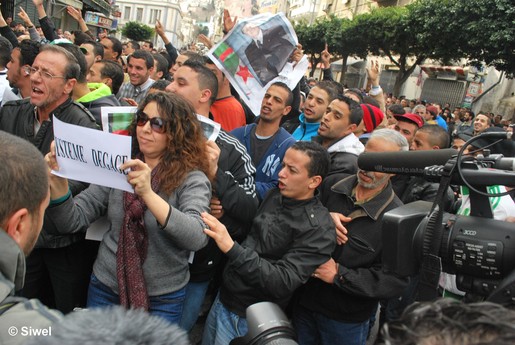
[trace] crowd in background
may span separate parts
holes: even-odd
[[[265,300],[278,304],[290,316],[300,344],[366,344],[374,323],[400,322],[403,311],[415,301],[419,276],[404,277],[382,269],[382,216],[396,207],[418,200],[435,201],[440,185],[420,177],[360,170],[357,157],[364,152],[392,152],[461,149],[470,138],[482,136],[462,151],[469,156],[499,154],[513,158],[515,147],[511,140],[482,134],[514,131],[510,121],[499,114],[479,112],[434,100],[412,100],[385,93],[380,86],[380,65],[372,61],[367,69],[367,86],[362,89],[348,88],[332,79],[329,50],[322,51],[323,80],[303,77],[294,89],[273,80],[266,87],[259,114],[253,114],[215,63],[197,51],[176,49],[168,39],[159,20],[154,27],[166,46],[157,50],[151,42],[122,42],[106,33],[92,34],[77,8],[66,8],[81,30],[61,32],[46,15],[42,0],[34,0],[40,22],[35,26],[22,8],[18,14],[23,23],[0,17],[0,130],[31,142],[50,168],[58,169],[53,143],[52,118],[88,128],[102,129],[101,110],[104,106],[136,105],[137,111],[128,132],[133,142],[133,159],[123,165],[134,193],[73,181],[50,175],[49,196],[43,192],[26,217],[13,218],[27,197],[22,186],[28,182],[12,175],[0,176],[2,185],[12,178],[15,190],[2,187],[4,204],[11,198],[16,202],[2,206],[0,264],[0,324],[47,326],[66,315],[60,329],[74,329],[77,308],[103,308],[120,304],[129,309],[142,309],[190,332],[201,314],[207,314],[202,344],[226,344],[247,332],[246,307]],[[514,222],[515,206],[513,190],[492,180],[488,192],[509,193],[488,198],[493,219]],[[464,216],[471,216],[470,192],[466,187],[450,185],[441,195],[445,211]],[[465,300],[471,295],[459,289],[454,276],[441,274],[439,294]],[[205,139],[198,117],[205,117],[219,123],[222,129],[215,141]],[[88,226],[103,217],[106,232],[101,242],[84,239]],[[292,48],[290,60],[295,63],[302,57],[302,45]],[[224,32],[230,31],[235,23],[224,10]],[[14,344],[27,340],[0,334]],[[214,44],[205,37],[199,38],[208,48]],[[273,61],[273,50],[264,56]]]

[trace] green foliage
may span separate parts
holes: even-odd
[[[304,22],[296,25],[294,29],[297,35],[299,42],[302,46],[305,53],[310,55],[310,61],[312,66],[316,66],[320,61],[320,53],[325,49],[326,37],[326,30],[323,21],[316,21],[314,24],[310,25]],[[315,70],[313,67],[310,72],[310,75],[313,76]]]
[[[140,22],[130,21],[125,24],[122,30],[122,34],[126,37],[131,40],[139,41],[150,40],[154,34],[154,29],[144,24],[138,23]]]
[[[208,27],[201,24],[194,26],[194,32],[193,36],[196,37],[201,34],[206,35],[204,36],[209,36],[209,29]]]
[[[310,25],[304,22],[301,23],[295,26],[294,29],[297,35],[300,44],[302,44],[304,52],[308,54],[318,54],[324,50],[326,38],[325,37],[326,33],[324,28],[320,21],[316,21],[314,24]]]
[[[469,0],[461,3],[461,13],[453,19],[458,20],[461,18],[462,33],[460,35],[462,39],[458,44],[465,56],[472,60],[481,61],[493,66],[500,71],[505,71],[509,77],[515,77],[515,8],[513,0]]]
[[[445,64],[464,58],[468,59],[473,63],[482,62],[492,66],[501,71],[505,71],[509,77],[515,77],[515,7],[512,0],[418,0],[405,7],[391,6],[375,8],[369,13],[357,15],[351,20],[331,17],[316,21],[312,26],[305,23],[297,25],[295,29],[305,52],[309,54],[320,54],[326,42],[331,53],[345,59],[349,56],[365,57],[369,54],[388,57],[400,69],[395,88],[398,91],[415,67],[427,58],[438,60]],[[414,57],[414,63],[407,63]]]

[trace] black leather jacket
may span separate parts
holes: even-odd
[[[0,111],[0,130],[2,130],[27,140],[34,144],[44,156],[50,151],[50,145],[54,138],[52,118],[55,117],[64,122],[94,129],[98,128],[92,115],[81,105],[73,101],[69,98],[52,112],[49,121],[44,121],[41,125],[39,131],[35,133],[35,106],[30,103],[30,99],[25,99],[6,102]],[[44,224],[43,229],[36,244],[37,248],[57,248],[64,247],[84,238],[84,234],[64,235],[50,235],[45,230]],[[74,195],[79,193],[86,185],[80,182],[70,181],[70,189]]]
[[[267,195],[263,201],[247,238],[240,246],[237,242],[226,254],[229,260],[223,275],[223,282],[220,292],[220,298],[225,307],[244,318],[247,307],[257,302],[268,301],[276,303],[281,307],[285,308],[294,291],[307,281],[316,268],[329,260],[336,243],[336,236],[334,224],[327,210],[321,203],[317,197],[305,200],[296,200],[282,197],[278,189],[273,189]]]

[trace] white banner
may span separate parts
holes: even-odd
[[[126,161],[131,159],[131,146],[132,137],[108,133],[101,131],[69,124],[61,121],[54,117],[53,122],[56,153],[59,171],[52,171],[54,175],[70,179],[99,185],[123,190],[133,193],[133,188],[127,181],[126,172],[120,170],[120,166]]]
[[[220,70],[222,70],[242,99],[249,107],[256,116],[260,114],[261,103],[266,91],[271,84],[278,81],[286,83],[292,91],[308,68],[309,63],[306,55],[297,63],[291,61],[290,57],[296,48],[298,41],[297,37],[292,26],[284,14],[280,13],[275,15],[261,14],[240,21],[223,39],[210,50],[207,54]]]

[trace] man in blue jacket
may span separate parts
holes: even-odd
[[[282,127],[286,129],[297,141],[311,141],[312,137],[317,135],[317,132],[324,115],[329,105],[336,97],[338,92],[333,85],[332,82],[323,80],[311,89],[304,104],[304,111],[299,116],[299,117],[285,122]]]
[[[280,128],[281,118],[289,113],[293,99],[292,93],[286,84],[279,82],[275,82],[268,88],[262,101],[260,114],[256,123],[235,129],[231,132],[240,142],[244,144],[256,168],[256,189],[258,193],[259,201],[263,200],[267,192],[278,185],[278,174],[280,170],[280,164],[287,149],[295,143],[295,139],[283,128]]]

